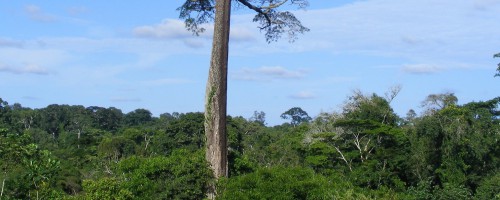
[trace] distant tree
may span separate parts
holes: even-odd
[[[306,111],[303,110],[299,107],[294,107],[281,114],[281,118],[284,119],[291,119],[291,124],[294,126],[298,125],[304,122],[308,122],[312,120],[312,118],[308,115]]]
[[[196,34],[206,31],[201,25],[214,20],[214,27],[212,53],[206,90],[205,103],[205,131],[207,142],[206,158],[208,160],[216,178],[228,175],[226,119],[227,95],[227,74],[230,22],[231,0],[186,0],[184,4],[178,8],[180,14],[180,18],[185,20],[186,28]],[[289,35],[289,41],[293,41],[297,38],[297,34],[309,31],[291,12],[276,10],[287,2],[300,8],[304,8],[308,6],[308,0],[283,0],[279,1],[271,0],[237,0],[236,2],[256,12],[257,13],[253,20],[261,25],[259,28],[265,32],[265,37],[268,42],[276,41],[284,34]]]
[[[116,136],[118,137],[112,137],[103,139],[97,148],[97,152],[100,157],[104,158],[104,160],[111,162],[111,161],[116,162],[118,162],[121,158],[129,156],[134,154],[136,146],[133,140],[120,136]]]
[[[85,132],[88,127],[91,123],[92,119],[91,118],[91,114],[89,110],[82,106],[71,106],[69,109],[68,113],[69,117],[69,123],[67,129],[66,127],[66,131],[72,132],[77,135],[77,148],[80,148],[80,140],[82,136]]]
[[[451,105],[417,118],[413,127],[408,129],[407,134],[410,140],[407,164],[412,174],[408,174],[411,181],[420,183],[430,181],[429,185],[433,190],[434,199],[468,199],[471,192],[481,190],[482,195],[492,195],[488,188],[492,186],[486,180],[497,173],[500,166],[498,160],[499,156],[500,130],[500,123],[498,108],[500,104],[500,97],[484,102],[473,102],[462,105]],[[476,198],[480,199],[493,199],[491,198]]]
[[[64,128],[69,125],[69,105],[61,105],[54,104],[50,105],[45,108],[39,110],[40,114],[40,119],[36,121],[38,122],[40,127],[48,133],[52,135],[52,139],[57,139],[59,135],[63,130],[64,132]]]
[[[499,62],[497,69],[497,73],[496,71],[495,77],[498,76],[500,76],[500,64]],[[500,53],[498,53],[493,56],[495,58],[500,57]]]
[[[91,113],[93,120],[94,126],[97,128],[102,129],[108,131],[116,131],[119,127],[124,115],[121,110],[113,107],[107,108],[100,107],[94,106],[92,106],[87,108]]]
[[[94,180],[84,180],[83,184],[85,192],[85,199],[189,199],[204,199],[207,188],[208,182],[212,180],[212,174],[206,162],[202,151],[191,152],[185,149],[177,149],[168,156],[160,156],[144,157],[132,156],[121,160],[114,165],[114,173],[109,175],[109,177],[101,177]]]
[[[203,113],[186,113],[180,115],[178,119],[173,121],[166,127],[165,132],[166,140],[171,148],[170,151],[177,148],[183,148],[187,149],[194,150],[202,148],[204,144],[204,140],[203,138],[204,134],[203,121],[204,120]]]
[[[137,109],[128,113],[124,116],[124,121],[126,125],[131,126],[135,126],[147,123],[153,121],[152,114],[149,110],[143,109]]]
[[[416,112],[414,111],[416,110],[411,109],[406,113],[406,117],[404,118],[405,124],[411,123],[411,121],[413,121],[417,116]]]
[[[251,122],[255,122],[261,125],[265,125],[265,114],[266,116],[265,112],[261,111],[260,112],[256,111],[254,111],[254,113],[252,117],[250,119]]]
[[[354,91],[352,95],[348,97],[348,101],[344,104],[343,113],[347,118],[357,120],[371,120],[380,123],[388,125],[395,125],[398,119],[398,117],[394,114],[393,110],[389,105],[399,92],[395,92],[392,88],[391,90],[392,95],[388,95],[389,97],[384,98],[375,94],[369,95],[365,95],[360,91]]]
[[[386,187],[402,189],[400,173],[395,170],[402,169],[401,160],[404,160],[404,148],[406,139],[401,129],[398,128],[399,117],[394,112],[390,105],[390,101],[396,97],[397,90],[391,90],[391,94],[384,98],[375,94],[369,95],[364,95],[359,91],[355,91],[353,95],[349,96],[340,113],[336,112],[332,113],[321,113],[311,124],[311,129],[309,134],[305,141],[308,148],[306,163],[318,171],[324,173],[334,169],[347,174],[346,178],[350,179],[354,184],[364,188],[379,189]]]
[[[147,139],[142,140],[150,139],[148,150],[152,155],[170,155],[174,149],[183,149],[196,150],[204,147],[205,142],[204,137],[204,126],[203,128],[204,117],[203,113],[197,112],[193,113],[189,113],[175,114],[176,117],[171,119],[165,126],[164,117],[157,121],[162,124],[159,130],[155,131],[153,135],[150,134]]]
[[[166,113],[160,114],[160,115],[159,119],[165,121],[171,121],[177,119],[179,119],[180,115],[181,114],[177,112],[169,113],[168,112]]]
[[[432,94],[428,95],[426,99],[422,102],[422,107],[426,107],[430,110],[439,110],[447,107],[451,105],[456,105],[458,101],[458,98],[452,93],[446,92],[448,93],[436,94]]]

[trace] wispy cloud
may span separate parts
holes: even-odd
[[[49,73],[50,72],[46,69],[38,65],[33,64],[29,64],[22,66],[16,67],[3,64],[0,64],[0,72],[10,73],[15,74],[29,74],[44,75],[48,75]]]
[[[259,36],[255,34],[255,30],[250,30],[249,27],[243,26],[233,26],[231,27],[230,40],[236,42],[244,42],[255,41]]]
[[[186,38],[188,39],[184,39],[183,42],[186,46],[193,48],[201,48],[205,46],[206,42],[202,41],[198,39],[192,38]]]
[[[40,98],[33,96],[23,96],[22,98],[26,100],[32,100],[33,101],[40,100]]]
[[[254,53],[266,54],[276,52],[329,51],[335,53],[343,53],[396,58],[417,63],[440,63],[443,67],[452,68],[459,62],[467,64],[480,62],[483,56],[488,56],[500,46],[500,30],[497,25],[500,18],[500,1],[494,0],[459,1],[443,0],[438,2],[433,0],[409,1],[381,0],[372,0],[368,1],[358,1],[338,7],[297,12],[297,17],[312,30],[301,37],[293,44],[289,44],[284,41],[265,46],[260,44],[253,47]]]
[[[299,78],[303,76],[305,72],[288,70],[283,67],[279,66],[264,66],[260,68],[255,71],[261,74],[278,78]]]
[[[406,73],[415,74],[433,74],[441,71],[443,69],[439,67],[440,66],[429,64],[407,64],[402,67],[402,71]]]
[[[28,15],[29,18],[35,21],[42,22],[51,22],[56,21],[57,18],[53,15],[46,13],[39,7],[35,5],[31,4],[30,5],[26,5],[24,8],[24,12]]]
[[[133,29],[133,35],[138,37],[158,39],[184,38],[193,36],[191,35],[193,34],[186,30],[184,23],[183,21],[172,19],[164,19],[161,23],[154,25],[150,25],[140,26]]]
[[[71,15],[74,16],[82,14],[89,12],[88,11],[87,7],[81,6],[74,6],[67,8],[67,12]]]
[[[158,79],[154,80],[144,81],[143,84],[149,86],[158,86],[169,85],[173,85],[182,84],[191,83],[192,81],[186,79],[174,78],[166,78],[162,79]]]
[[[213,24],[203,24],[202,27],[205,28],[205,32],[202,33],[198,36],[193,35],[193,33],[187,30],[183,21],[176,19],[165,19],[158,24],[151,25],[147,25],[135,27],[132,31],[133,35],[137,37],[143,38],[154,39],[172,39],[183,40],[184,44],[190,47],[195,48],[199,48],[205,46],[205,43],[210,43],[213,35]],[[256,39],[255,34],[255,30],[252,30],[245,26],[239,24],[235,24],[231,28],[230,40],[236,42],[244,42],[253,41]]]
[[[339,83],[352,82],[357,80],[359,78],[354,77],[338,76],[331,76],[333,77],[328,77],[327,81],[330,82]]]
[[[489,8],[494,7],[496,5],[500,4],[500,1],[496,0],[474,0],[473,3],[474,3],[474,7],[479,10],[485,10]]]
[[[2,38],[0,38],[0,47],[10,47],[19,48],[23,47],[23,42],[10,39]]]
[[[210,37],[205,33],[200,34],[200,36],[196,36],[192,33],[186,29],[184,22],[176,19],[164,19],[160,24],[140,26],[133,29],[132,32],[135,37],[148,39],[163,40],[175,40],[182,41],[182,43],[188,47],[197,49],[202,48],[209,42]]]
[[[289,70],[281,66],[264,66],[259,68],[254,69],[250,68],[243,68],[233,73],[232,74],[232,78],[237,80],[256,81],[268,81],[278,79],[298,79],[304,77],[307,72],[303,70]]]
[[[140,102],[143,100],[139,98],[120,97],[114,97],[110,99],[110,101],[118,103],[135,102]]]
[[[316,98],[316,94],[312,93],[314,92],[308,91],[301,91],[299,92],[291,95],[288,97],[295,99],[312,99]]]

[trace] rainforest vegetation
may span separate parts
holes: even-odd
[[[404,116],[398,116],[390,106],[397,94],[395,90],[385,95],[367,94],[356,92],[347,97],[341,109],[311,117],[298,106],[283,112],[282,117],[290,122],[274,126],[267,126],[264,112],[256,111],[247,118],[236,116],[227,116],[229,176],[216,182],[219,199],[500,199],[500,97],[485,101],[471,102],[459,105],[457,97],[453,93],[433,94],[423,98],[421,114],[411,110]],[[215,180],[205,158],[204,113],[164,113],[157,117],[146,109],[138,109],[125,114],[119,108],[87,107],[76,105],[50,105],[46,107],[34,109],[0,99],[0,199],[205,199],[208,187]]]

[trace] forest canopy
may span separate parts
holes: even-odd
[[[398,116],[391,106],[392,96],[367,95],[360,92],[353,92],[340,110],[310,117],[299,106],[283,111],[282,117],[287,117],[290,122],[270,127],[265,125],[265,112],[256,110],[250,118],[227,116],[229,159],[229,177],[218,181],[218,199],[267,199],[271,198],[290,199],[494,199],[500,197],[500,148],[500,97],[485,101],[458,104],[457,97],[451,93],[428,95],[423,102],[425,111],[419,114],[411,109],[406,116]],[[43,108],[34,109],[0,99],[0,183],[2,199],[204,199],[213,176],[204,158],[204,142],[203,113],[165,113],[156,118],[146,109],[139,109],[126,113],[115,107],[106,108],[97,106],[61,105],[54,104]]]

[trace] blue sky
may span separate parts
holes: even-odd
[[[297,17],[311,30],[294,43],[288,43],[286,38],[276,43],[267,44],[252,19],[252,13],[241,9],[233,10],[230,49],[228,99],[228,114],[248,118],[256,111],[265,111],[268,125],[283,124],[280,114],[292,107],[301,107],[314,117],[321,112],[338,111],[348,96],[358,89],[367,94],[376,93],[382,96],[392,87],[401,86],[402,90],[392,103],[393,109],[402,116],[410,109],[421,111],[420,104],[428,94],[454,92],[459,99],[459,103],[488,100],[500,95],[500,78],[493,77],[499,59],[493,59],[493,54],[500,52],[500,0],[368,0],[312,1],[306,10],[294,10]],[[207,77],[211,43],[211,29],[197,38],[185,30],[176,10],[183,1],[99,1],[95,0],[77,1],[46,0],[30,1],[0,0],[0,97],[12,103],[17,102],[27,107],[40,108],[52,104],[117,107],[125,113],[138,108],[148,109],[156,116],[162,113],[203,111],[204,90]]]

